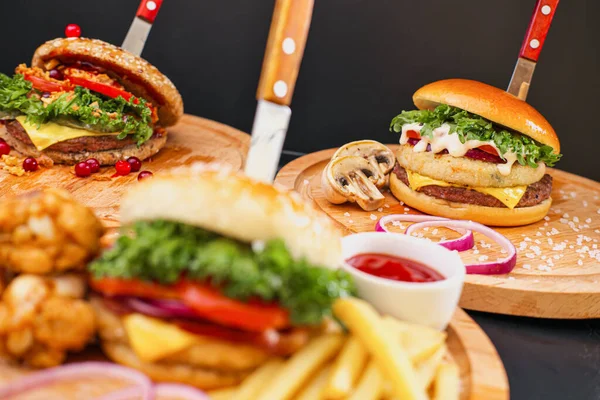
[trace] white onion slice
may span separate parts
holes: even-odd
[[[486,226],[472,221],[454,220],[443,220],[441,221],[427,221],[414,223],[410,228],[414,229],[418,229],[435,226],[453,229],[463,229],[480,233],[493,240],[501,246],[508,252],[507,256],[494,262],[488,262],[476,264],[466,265],[466,270],[468,274],[484,274],[488,275],[495,274],[506,274],[512,271],[516,264],[517,256],[516,248],[509,239],[498,232]]]
[[[6,399],[23,393],[32,390],[63,381],[69,381],[81,378],[90,378],[106,376],[117,379],[129,381],[136,386],[138,396],[141,395],[141,399],[146,400],[153,400],[152,384],[149,378],[140,372],[129,368],[110,363],[100,362],[81,362],[51,368],[30,374],[6,385],[0,387],[0,399]]]
[[[155,394],[159,397],[177,398],[184,400],[209,400],[209,397],[203,392],[193,387],[186,385],[180,384],[163,383],[155,385]]]
[[[376,225],[376,232],[390,232],[385,225],[394,221],[419,223],[419,222],[442,221],[452,221],[446,218],[423,215],[392,214],[380,218]],[[436,243],[450,250],[465,251],[471,249],[474,245],[474,239],[472,231],[459,228],[455,229],[451,228],[450,229],[463,233],[463,235],[457,239],[445,240]],[[409,234],[414,230],[413,223],[405,232],[405,234]]]

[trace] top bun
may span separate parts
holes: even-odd
[[[232,172],[230,167],[216,164],[195,163],[190,166],[177,168],[139,183],[124,196],[121,206],[121,221],[124,225],[140,220],[164,219],[189,224],[248,243],[255,241],[267,241],[273,239],[282,239],[295,259],[305,258],[312,264],[335,269],[341,265],[341,233],[334,225],[332,221],[303,200],[299,194],[257,181],[238,173]]]
[[[148,100],[158,107],[158,113],[161,126],[170,126],[175,124],[183,114],[183,101],[180,94],[172,82],[155,67],[145,60],[121,48],[97,39],[77,38],[59,38],[47,42],[40,46],[33,55],[32,66],[45,69],[45,63],[52,59],[56,59],[64,63],[68,63],[77,61],[88,62],[112,72],[123,86],[134,95]]]
[[[558,137],[549,122],[536,110],[526,102],[500,89],[477,81],[461,79],[449,79],[434,82],[424,86],[415,92],[413,96],[413,103],[420,109],[432,109],[441,104],[445,104],[465,110],[530,137],[538,142],[552,147],[555,153],[560,153],[560,145]]]

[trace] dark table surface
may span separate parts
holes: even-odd
[[[551,320],[509,316],[469,311],[469,315],[481,326],[494,344],[504,364],[509,380],[511,400],[600,400],[600,319],[590,320]],[[284,165],[303,154],[284,150],[279,166]]]

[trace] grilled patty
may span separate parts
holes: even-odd
[[[446,187],[434,185],[421,187],[418,191],[427,195],[453,202],[478,205],[489,207],[507,207],[493,196],[472,190],[466,187]],[[534,183],[528,186],[525,193],[517,205],[517,208],[534,206],[549,198],[552,190],[552,178],[549,174],[545,174],[540,181]],[[396,163],[393,173],[406,185],[410,187],[406,170]]]

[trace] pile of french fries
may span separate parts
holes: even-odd
[[[417,400],[449,400],[460,399],[460,380],[458,367],[452,361],[445,344],[446,334],[427,327],[402,322],[388,316],[381,317],[369,303],[355,298],[338,299],[334,306],[334,313],[348,329],[351,334],[333,333],[324,334],[314,339],[304,348],[287,360],[272,359],[254,372],[237,387],[214,391],[209,393],[212,400]]]

